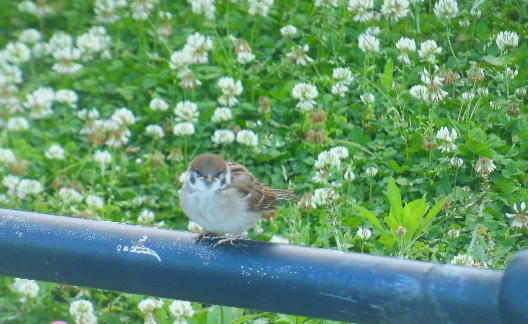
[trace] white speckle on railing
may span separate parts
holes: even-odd
[[[121,250],[124,252],[129,252],[141,254],[144,254],[152,256],[158,260],[158,262],[161,262],[161,259],[157,253],[157,252],[152,249],[145,246],[145,241],[149,238],[147,237],[149,236],[145,235],[139,239],[137,243],[133,245],[129,248],[128,246],[124,246],[122,249],[120,244],[117,247],[117,251],[120,252]]]

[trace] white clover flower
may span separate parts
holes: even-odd
[[[374,19],[374,14],[372,10],[374,6],[373,0],[349,0],[347,10],[353,12],[355,15],[353,19],[356,21],[362,22],[369,21]]]
[[[253,61],[256,58],[254,54],[250,52],[244,51],[240,51],[242,52],[237,53],[237,61],[242,64],[246,64]]]
[[[329,173],[324,169],[320,170],[318,170],[315,175],[312,179],[315,183],[326,184],[328,183]]]
[[[365,173],[368,175],[366,176],[372,177],[376,176],[378,172],[378,169],[375,167],[370,167],[366,168]]]
[[[126,124],[120,124],[130,122],[134,118],[130,111],[126,108],[122,108],[117,111],[113,114],[112,119],[105,120],[101,122],[101,127],[107,134],[107,139],[105,143],[107,146],[118,148],[124,145],[128,144],[131,133],[129,129],[126,126]]]
[[[475,93],[469,92],[465,92],[463,93],[462,94],[462,99],[464,102],[468,102],[468,103],[472,101],[474,99],[475,95]]]
[[[214,0],[187,0],[187,2],[191,4],[192,12],[196,14],[202,15],[207,19],[213,19],[215,16],[215,11],[216,9],[214,4]]]
[[[182,50],[183,51],[175,51],[170,57],[169,61],[169,65],[170,69],[174,70],[177,69],[181,69],[188,66],[192,62],[192,58],[190,53]]]
[[[358,38],[358,43],[359,47],[363,52],[368,53],[377,53],[380,51],[380,47],[379,40],[374,36],[365,34],[361,34]]]
[[[21,131],[28,130],[29,128],[29,124],[25,118],[21,117],[13,117],[15,118],[10,118],[7,123],[6,128],[10,131]]]
[[[360,227],[357,232],[357,236],[363,241],[364,241],[368,240],[371,236],[372,233],[371,232],[369,229],[363,228]]]
[[[302,66],[306,66],[308,61],[309,62],[313,62],[313,59],[311,58],[306,54],[309,50],[309,46],[305,44],[304,46],[298,45],[294,45],[291,52],[286,54],[286,55],[294,64]]]
[[[338,82],[345,85],[349,85],[354,79],[352,75],[352,73],[348,67],[338,67],[333,70],[333,78]]]
[[[398,57],[399,60],[407,64],[410,64],[409,56],[409,53],[417,51],[416,50],[416,45],[414,40],[409,38],[403,37],[401,37],[396,44],[396,47],[401,53]]]
[[[217,107],[215,110],[211,119],[212,122],[215,123],[225,122],[233,119],[233,116],[232,112],[229,108],[225,107]]]
[[[451,260],[451,264],[462,265],[468,266],[470,267],[474,265],[475,264],[474,260],[471,256],[464,254],[459,254]]]
[[[248,13],[253,16],[255,15],[259,15],[263,17],[266,17],[270,8],[274,3],[274,0],[249,0],[247,1],[249,5]]]
[[[101,197],[91,194],[87,196],[85,200],[86,205],[92,210],[98,210],[102,209],[104,205],[104,201]]]
[[[32,14],[38,17],[42,17],[47,16],[53,13],[54,11],[52,7],[48,4],[45,2],[38,2],[38,5],[29,0],[25,0],[25,1],[20,2],[17,7],[19,11],[23,12],[27,12]]]
[[[30,94],[26,94],[26,100],[23,104],[26,108],[30,109],[30,117],[36,119],[43,118],[52,115],[52,109],[51,111],[52,104],[55,99],[55,94],[52,89],[44,87],[40,87]]]
[[[344,146],[337,146],[339,147],[335,147],[331,148],[329,152],[332,154],[336,154],[337,155],[339,159],[344,159],[348,158],[349,154],[348,149]]]
[[[426,61],[434,64],[436,60],[436,54],[438,54],[441,52],[442,48],[438,46],[434,40],[428,40],[426,41],[421,43],[420,46],[418,53],[419,56]]]
[[[191,71],[188,67],[184,67],[178,72],[177,77],[181,80],[179,84],[182,88],[187,89],[193,89],[203,84],[202,83],[201,81],[197,79],[192,70]]]
[[[188,57],[191,64],[201,64],[208,63],[208,51],[211,51],[213,47],[213,43],[210,37],[206,37],[197,32],[188,37],[186,45],[183,47],[182,51],[186,53],[190,57]]]
[[[94,155],[94,161],[98,163],[103,165],[108,164],[112,161],[112,157],[110,153],[108,151],[104,150],[105,151],[97,150]]]
[[[270,240],[271,243],[288,244],[291,242],[286,238],[284,238],[282,237],[277,235],[273,235],[271,239]]]
[[[289,25],[282,27],[280,30],[282,36],[287,37],[293,38],[297,33],[297,29],[296,27],[291,25]]]
[[[516,212],[513,214],[506,213],[507,218],[514,218],[514,221],[513,221],[511,226],[514,227],[522,229],[523,228],[528,228],[528,217],[525,213],[526,209],[526,205],[525,202],[521,202],[517,208],[517,204],[513,204],[513,210]]]
[[[74,91],[66,89],[60,89],[62,90],[58,90],[55,94],[55,100],[61,103],[63,103],[73,108],[77,107],[78,96],[77,95]]]
[[[11,65],[6,62],[2,62],[2,51],[0,51],[0,86],[5,86],[22,83],[23,79],[23,73],[19,66]]]
[[[434,11],[435,15],[439,18],[455,18],[458,12],[457,2],[454,0],[440,0],[435,4],[434,9]]]
[[[97,318],[94,314],[94,310],[93,306],[91,302],[87,300],[76,300],[70,304],[69,313],[75,317],[75,323],[92,324],[97,324]]]
[[[189,221],[188,224],[187,229],[192,232],[195,233],[199,233],[203,231],[203,228],[198,224],[192,221]]]
[[[5,59],[9,62],[17,65],[26,62],[30,60],[31,56],[31,50],[24,43],[20,42],[15,42],[13,43],[8,43],[3,51],[3,55]]]
[[[343,178],[348,182],[352,182],[355,178],[355,177],[354,173],[350,170],[346,170],[348,171],[345,171]]]
[[[236,135],[236,141],[241,144],[249,146],[256,147],[258,144],[258,137],[253,131],[245,130],[240,130]]]
[[[475,166],[475,171],[480,174],[484,176],[488,175],[496,169],[496,167],[492,160],[486,157],[481,157],[477,162]]]
[[[321,7],[334,8],[338,6],[338,0],[315,0],[314,5],[316,7]]]
[[[22,12],[25,12],[35,14],[37,9],[37,8],[36,4],[29,0],[24,0],[18,4],[17,9]]]
[[[76,44],[82,54],[83,61],[88,61],[94,59],[96,54],[101,53],[101,57],[106,58],[110,58],[111,54],[109,50],[111,42],[111,38],[107,34],[105,28],[100,26],[93,26],[88,32],[81,35],[76,39]]]
[[[173,301],[169,307],[170,312],[178,319],[185,317],[192,317],[194,314],[194,310],[191,303],[187,301],[176,300],[174,301]]]
[[[22,179],[16,188],[16,192],[15,196],[21,199],[25,198],[28,195],[37,195],[41,193],[43,189],[42,185],[39,181],[30,179]]]
[[[154,222],[155,218],[154,212],[148,209],[143,209],[138,217],[138,222],[140,223],[147,224],[151,224]]]
[[[235,139],[235,134],[230,130],[216,130],[213,135],[212,138],[213,143],[221,145],[222,144],[228,144],[232,143]]]
[[[2,185],[8,187],[8,195],[13,196],[13,197],[16,196],[16,189],[20,182],[21,181],[19,177],[12,175],[6,175],[2,180]]]
[[[173,129],[173,134],[176,136],[187,136],[191,135],[195,133],[195,129],[193,124],[190,122],[180,122],[175,125]]]
[[[80,59],[81,55],[81,51],[79,49],[72,47],[66,47],[58,49],[53,52],[53,57],[58,61],[52,66],[52,70],[53,70],[61,74],[74,74],[82,68],[81,64],[74,62]]]
[[[295,106],[304,111],[308,111],[313,109],[316,102],[314,99],[318,96],[318,92],[316,87],[312,85],[302,82],[304,83],[299,83],[294,86],[292,93],[293,98],[298,99],[299,103]]]
[[[375,100],[375,98],[373,94],[369,93],[365,93],[360,96],[360,99],[364,104],[369,105],[373,104]]]
[[[396,21],[400,18],[405,18],[409,11],[409,0],[384,0],[381,10],[381,14],[387,17],[387,19]]]
[[[76,190],[72,188],[68,188],[64,187],[59,190],[59,195],[65,205],[73,205],[81,203],[83,199],[83,196]]]
[[[499,32],[496,38],[496,45],[500,48],[498,49],[503,50],[509,47],[517,47],[518,45],[519,37],[517,33],[510,31],[502,31],[500,32]]]
[[[515,90],[515,94],[520,97],[524,97],[526,95],[527,91],[527,89],[523,87],[522,88],[518,88]]]
[[[480,87],[478,88],[477,89],[477,94],[484,97],[489,95],[489,89],[486,87]]]
[[[163,307],[163,302],[161,299],[151,298],[153,297],[145,299],[144,299],[140,301],[138,305],[138,309],[144,314],[147,316],[149,315],[151,316],[155,313],[157,309]]]
[[[506,74],[508,78],[513,79],[518,75],[518,70],[516,69],[514,70],[509,67],[507,67],[506,70]]]
[[[136,0],[131,4],[130,8],[132,12],[132,17],[134,20],[141,21],[147,20],[149,17],[150,13],[154,8],[154,1],[150,0]]]
[[[19,300],[23,303],[27,302],[28,298],[34,298],[38,296],[39,290],[39,286],[35,280],[22,279],[20,278],[15,278],[13,283],[9,286],[12,291],[23,296]]]
[[[344,97],[345,95],[349,90],[349,88],[345,85],[341,83],[336,83],[334,86],[333,84],[331,90],[332,94],[333,94],[337,96]]]
[[[448,231],[447,235],[452,238],[459,238],[460,234],[460,230],[454,229],[452,229]]]
[[[16,158],[15,155],[11,149],[8,149],[0,148],[0,164],[4,165],[8,165],[12,164],[16,162]]]
[[[424,101],[428,99],[428,92],[427,87],[426,87],[422,85],[414,85],[410,90],[410,94],[415,98],[424,100]]]
[[[458,136],[457,132],[453,127],[450,133],[447,127],[441,127],[441,128],[437,133],[436,138],[442,142],[438,148],[442,151],[440,152],[446,153],[454,151],[458,147],[454,143]]]
[[[118,14],[117,11],[122,8],[126,6],[127,4],[126,0],[96,0],[94,6],[94,11],[96,14],[96,20],[99,22],[109,24],[117,22],[121,18]]]
[[[378,36],[381,32],[381,29],[379,27],[375,26],[369,26],[365,31],[366,34],[374,36]]]
[[[178,181],[182,184],[186,183],[188,181],[189,175],[187,171],[182,172],[178,178]]]
[[[324,151],[320,153],[319,154],[317,159],[314,164],[314,167],[321,170],[325,170],[330,168],[334,168],[338,170],[339,170],[341,165],[341,162],[340,153],[341,155],[345,152],[337,152],[335,149],[334,151],[330,150],[331,151]],[[345,153],[348,154],[348,152]]]
[[[175,106],[174,112],[176,116],[175,120],[178,122],[197,122],[199,117],[198,106],[194,103],[190,101],[183,101],[178,103],[177,102],[176,108]]]
[[[450,159],[450,165],[453,167],[458,168],[462,166],[463,162],[462,158],[454,157]]]
[[[65,48],[69,48],[73,46],[73,38],[69,35],[63,32],[59,31],[54,33],[48,42],[54,51]]]
[[[169,105],[167,102],[160,98],[154,98],[150,101],[149,105],[149,108],[154,111],[164,111],[168,110],[169,106]]]
[[[463,19],[459,21],[459,25],[464,28],[465,28],[469,27],[471,23],[469,19],[466,17],[463,18]]]
[[[45,153],[45,155],[48,159],[55,160],[63,160],[65,157],[65,150],[58,145],[56,144],[52,144]]]
[[[123,107],[114,112],[114,113],[111,118],[114,121],[119,125],[122,126],[126,126],[134,124],[136,120],[132,112],[128,109],[124,107]]]
[[[162,127],[158,125],[148,125],[145,130],[145,133],[149,136],[155,138],[162,138],[166,135],[165,134]]]
[[[238,100],[235,96],[240,95],[244,89],[240,80],[235,81],[233,78],[227,77],[222,77],[218,80],[217,85],[220,89],[222,93],[222,96],[218,98],[218,102],[222,105],[231,107],[237,104]]]
[[[318,206],[322,206],[331,205],[335,203],[339,197],[339,195],[334,189],[330,188],[318,188],[320,189],[316,189],[314,193],[313,198],[314,203]]]
[[[26,29],[21,32],[19,36],[19,41],[28,44],[34,44],[40,41],[41,39],[41,34],[38,30],[31,28],[30,29]]]

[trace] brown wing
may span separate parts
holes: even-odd
[[[257,179],[242,165],[232,162],[228,162],[231,171],[232,179],[231,183],[227,188],[234,188],[247,198],[251,211],[262,211],[275,210],[277,203],[277,196],[273,189],[264,184]]]

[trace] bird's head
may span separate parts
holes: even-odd
[[[191,163],[188,172],[188,185],[194,189],[200,191],[215,191],[224,189],[230,183],[231,177],[226,161],[218,155],[209,153],[205,153],[197,156]]]

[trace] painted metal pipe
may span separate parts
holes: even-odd
[[[469,323],[528,322],[528,251],[517,254],[507,272],[450,265],[445,265],[290,245],[244,240],[217,246],[214,240],[204,239],[196,243],[189,233],[178,231],[6,209],[0,209],[0,275],[24,278],[138,294],[292,314],[335,320],[363,323],[375,322],[380,323]]]

